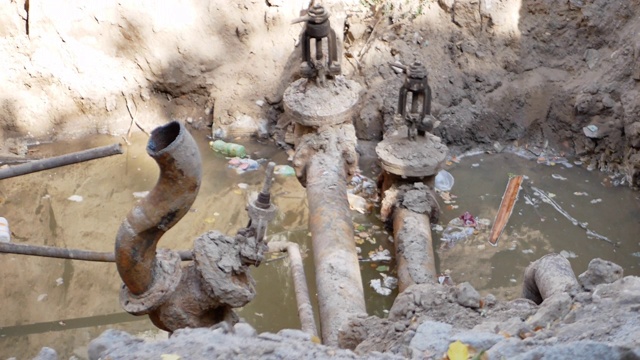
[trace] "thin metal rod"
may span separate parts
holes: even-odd
[[[72,164],[123,153],[122,146],[118,143],[110,145],[91,149],[45,159],[32,161],[28,163],[12,166],[4,169],[0,169],[0,179],[4,179],[23,175]]]
[[[115,254],[108,252],[100,252],[84,250],[32,245],[9,243],[0,243],[0,253],[7,253],[45,257],[67,259],[98,262],[115,262]],[[192,250],[178,252],[183,262],[193,260]]]
[[[302,331],[314,336],[318,336],[318,332],[311,303],[304,269],[298,244],[291,242],[268,242],[270,252],[278,251],[279,252],[287,251],[291,264],[291,273],[293,278],[294,288],[298,310],[298,314],[301,324]]]

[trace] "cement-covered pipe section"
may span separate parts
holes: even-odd
[[[437,278],[436,273],[430,221],[428,215],[417,213],[407,209],[398,207],[394,210],[393,221],[394,239],[396,251],[396,257],[398,273],[399,292],[403,292],[405,289],[414,284],[431,283],[435,283]]]
[[[340,157],[333,157],[324,153],[318,153],[312,156],[307,167],[306,185],[309,208],[309,227],[312,235],[312,239],[323,343],[327,345],[337,346],[340,327],[351,317],[360,314],[366,314],[363,287],[354,239],[354,231],[347,196],[347,181],[343,162]]]

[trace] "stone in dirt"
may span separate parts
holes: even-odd
[[[597,258],[590,261],[588,267],[587,271],[579,275],[578,279],[580,283],[585,290],[593,290],[598,284],[606,284],[615,282],[623,277],[623,268],[612,262]]]

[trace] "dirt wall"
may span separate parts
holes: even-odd
[[[344,37],[341,50],[344,75],[363,84],[367,91],[356,127],[359,139],[378,140],[393,123],[398,91],[404,77],[387,66],[387,62],[420,60],[427,65],[434,95],[433,112],[442,123],[436,131],[448,145],[464,149],[500,142],[548,144],[558,152],[576,155],[594,169],[625,172],[633,186],[640,180],[640,92],[639,0],[616,2],[601,0],[573,0],[562,2],[547,0],[450,0],[428,1],[333,0],[324,2],[332,13],[332,27]],[[298,36],[302,26],[290,24],[307,2],[241,0],[232,4],[224,1],[178,0],[170,3],[154,0],[115,4],[74,1],[34,1],[16,0],[0,5],[0,47],[4,64],[0,82],[0,134],[3,138],[34,139],[80,136],[89,132],[123,134],[133,118],[146,128],[173,118],[185,120],[199,127],[211,125],[218,135],[249,135],[276,123],[282,110],[280,100],[285,87],[295,79],[299,64]],[[11,150],[20,154],[24,148],[13,146]]]

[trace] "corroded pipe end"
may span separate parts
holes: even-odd
[[[195,200],[201,181],[201,159],[197,144],[183,125],[174,121],[153,130],[147,146],[147,152],[156,162],[160,168],[160,176],[157,183],[150,193],[131,210],[121,225],[116,238],[115,254],[118,272],[131,293],[135,295],[141,295],[149,290],[156,280],[156,246],[162,235],[179,221],[187,212]]]

